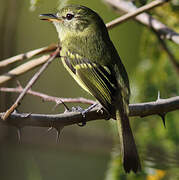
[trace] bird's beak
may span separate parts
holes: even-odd
[[[52,22],[57,21],[55,22],[59,22],[62,20],[60,19],[54,14],[41,14],[38,16],[43,17],[45,17],[40,20],[43,20]]]

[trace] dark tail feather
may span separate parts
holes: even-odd
[[[125,172],[130,173],[128,172],[132,171],[136,173],[136,172],[141,171],[141,166],[140,161],[135,143],[131,128],[130,127],[128,115],[123,111],[119,110],[116,110],[116,118],[118,126],[119,135],[120,137],[121,151],[123,158],[123,164]]]

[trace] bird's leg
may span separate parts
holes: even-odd
[[[72,107],[72,112],[80,112],[81,113],[83,117],[83,121],[80,123],[78,123],[78,126],[82,127],[86,125],[86,120],[85,119],[86,113],[87,113],[97,106],[98,104],[99,103],[94,103],[96,104],[93,104],[86,109],[84,109],[78,106],[76,107]]]
[[[93,104],[86,109],[81,112],[83,117],[85,117],[85,114],[92,110],[93,109],[99,104],[97,103],[95,103]]]

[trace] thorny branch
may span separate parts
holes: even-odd
[[[108,118],[108,114],[107,114],[103,111],[98,111],[100,110],[93,109],[93,110],[89,112],[85,115],[85,119],[84,118],[80,112],[68,112],[60,114],[39,114],[23,113],[19,113],[15,112],[10,115],[6,121],[0,120],[1,123],[11,125],[23,127],[24,126],[29,126],[48,127],[52,127],[57,128],[79,123],[85,120],[87,122],[88,121],[99,120]],[[160,115],[161,117],[161,113],[165,114],[169,112],[174,111],[179,109],[179,96],[178,96],[166,99],[157,99],[156,101],[143,103],[134,104],[130,104],[129,106],[130,112],[129,116],[138,116],[142,117],[152,115]],[[0,117],[1,116],[5,113],[0,113]]]

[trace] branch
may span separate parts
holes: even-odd
[[[20,54],[10,58],[0,61],[0,68],[3,67],[4,67],[11,64],[15,62],[21,61],[23,60],[32,58],[32,57],[37,55],[42,54],[53,51],[57,48],[57,45],[55,44],[51,44],[51,45],[37,49],[24,53]]]
[[[177,44],[179,44],[179,34],[165,25],[148,14],[143,11],[145,11],[162,4],[168,1],[166,0],[156,0],[142,7],[137,9],[137,7],[130,2],[129,2],[122,0],[103,0],[107,3],[113,7],[114,7],[128,14],[121,16],[121,17],[114,20],[109,23],[107,23],[107,27],[110,28],[111,28],[125,21],[127,20],[125,19],[133,18],[142,24],[148,27],[152,28],[159,33],[161,38],[165,38],[172,41]],[[151,6],[151,4],[152,3],[156,6]],[[139,13],[143,13],[139,15],[138,15]]]
[[[24,97],[26,93],[32,86],[37,80],[40,76],[42,73],[48,66],[52,61],[60,52],[59,48],[57,48],[55,52],[52,53],[47,61],[35,74],[30,80],[24,89],[16,100],[14,104],[9,108],[1,118],[4,120],[6,120],[11,113],[17,108]]]
[[[92,105],[93,104],[97,102],[95,101],[84,98],[80,97],[81,98],[66,98],[51,96],[48,95],[43,93],[34,91],[30,89],[25,93],[27,94],[35,96],[40,98],[44,101],[51,102],[55,102],[57,106],[58,105],[63,103],[61,102],[66,103],[80,103]],[[12,92],[21,93],[23,90],[22,86],[20,84],[18,87],[14,88],[8,88],[4,87],[0,88],[0,91],[3,92]]]
[[[130,11],[126,14],[121,17],[118,18],[106,24],[108,25],[105,25],[109,28],[111,28],[123,22],[135,17],[136,16],[146,11],[148,11],[167,2],[169,1],[167,0],[154,0],[156,1],[152,1],[152,2],[137,9],[138,8],[133,5],[134,7],[133,6],[133,11]],[[121,7],[121,3],[123,3],[123,1],[115,0],[103,0],[106,2],[115,7],[117,6],[119,8]],[[130,3],[131,6],[131,2],[126,2],[129,3]],[[126,3],[125,1],[124,3]],[[127,4],[126,5],[127,7]]]
[[[78,112],[71,112],[60,114],[39,114],[23,113],[19,113],[15,112],[10,115],[6,121],[0,120],[0,122],[4,124],[11,125],[19,127],[27,126],[44,127],[56,127],[54,128],[61,127],[71,125],[84,121],[84,117]],[[165,114],[168,112],[174,111],[179,109],[179,96],[178,96],[166,99],[158,99],[157,101],[142,103],[134,104],[130,104],[129,107],[130,112],[129,116],[138,116],[142,117],[152,115],[158,115]],[[100,120],[108,118],[108,114],[104,112],[93,109],[93,110],[87,113],[85,117],[85,121]],[[4,114],[5,113],[0,113],[1,118]]]
[[[161,45],[161,46],[167,54],[169,58],[170,61],[178,74],[179,74],[179,62],[177,62],[177,60],[170,50],[165,42],[155,30],[154,31],[155,33]]]
[[[49,59],[50,55],[44,55],[39,58],[36,58],[29,61],[21,65],[20,65],[17,67],[2,75],[0,75],[0,84],[7,82],[9,80],[27,72],[33,69],[34,68],[35,68],[44,63]]]

